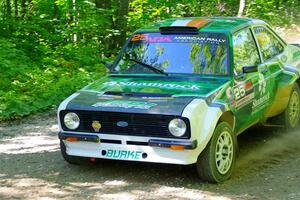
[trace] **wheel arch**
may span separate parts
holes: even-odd
[[[299,89],[300,87],[300,77],[298,77],[298,79],[296,81],[297,85],[298,83]]]
[[[231,127],[234,132],[235,128],[235,117],[232,111],[225,111],[220,117],[217,123],[218,124],[222,122],[227,122]]]
[[[194,164],[196,162],[198,157],[205,148],[209,142],[213,134],[215,129],[220,122],[225,122],[229,123],[234,133],[235,121],[235,117],[233,113],[230,109],[228,105],[219,103],[216,103],[208,105],[208,103],[202,99],[196,99],[186,107],[182,115],[183,117],[187,117],[190,119],[191,127],[191,139],[197,140],[198,146],[193,153]]]

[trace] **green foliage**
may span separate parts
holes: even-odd
[[[288,26],[292,24],[297,24],[299,27],[300,23],[300,4],[299,0],[270,0],[266,1],[262,0],[255,0],[253,1],[249,1],[249,2],[246,6],[245,12],[245,16],[249,17],[253,17],[262,19],[268,22],[273,25]]]
[[[46,58],[41,62],[47,65],[43,66],[39,66],[28,57],[26,56],[24,52],[15,48],[15,45],[0,37],[0,77],[1,81],[0,90],[0,110],[2,111],[0,114],[0,120],[8,118],[27,115],[31,113],[48,107],[53,105],[57,105],[61,100],[89,82],[105,73],[105,68],[100,64],[92,64],[91,59],[86,60],[84,53],[81,53],[81,56],[74,57],[74,60],[66,60],[62,57],[54,59],[52,58]],[[86,64],[87,67],[83,67],[82,63]]]

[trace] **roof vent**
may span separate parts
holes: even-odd
[[[186,26],[168,26],[166,27],[160,27],[159,29],[162,34],[197,34],[199,33],[197,28],[196,27]]]

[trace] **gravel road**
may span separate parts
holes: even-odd
[[[57,134],[58,130],[55,111],[52,110],[14,121],[0,124],[0,199],[101,199],[131,200],[144,199],[174,199],[193,200],[197,199],[210,200],[248,200],[252,199],[263,200],[300,200],[300,129],[291,132],[287,132],[281,129],[267,128],[254,128],[244,133],[238,137],[240,151],[235,170],[231,179],[225,183],[216,185],[202,182],[197,177],[193,166],[185,166],[109,161],[81,166],[70,165],[63,160],[60,154]],[[300,43],[300,30],[294,31],[280,29],[276,30],[291,43]]]
[[[232,178],[225,183],[216,185],[202,182],[197,177],[193,166],[184,166],[114,161],[106,161],[95,164],[89,164],[82,166],[70,165],[63,160],[60,154],[57,136],[58,129],[56,121],[55,111],[48,111],[42,114],[37,114],[20,120],[0,124],[0,199],[123,199],[127,200],[144,199],[215,199],[220,200],[247,199],[300,199],[300,130],[289,132],[280,129],[268,128],[254,128],[244,133],[238,137],[240,152],[235,171]]]

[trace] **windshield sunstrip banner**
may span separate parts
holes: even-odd
[[[130,41],[133,42],[155,43],[203,43],[218,44],[227,42],[226,37],[224,34],[217,33],[219,34],[211,33],[201,33],[198,35],[193,36],[189,35],[162,35],[159,33],[139,33],[134,35],[133,35]]]

